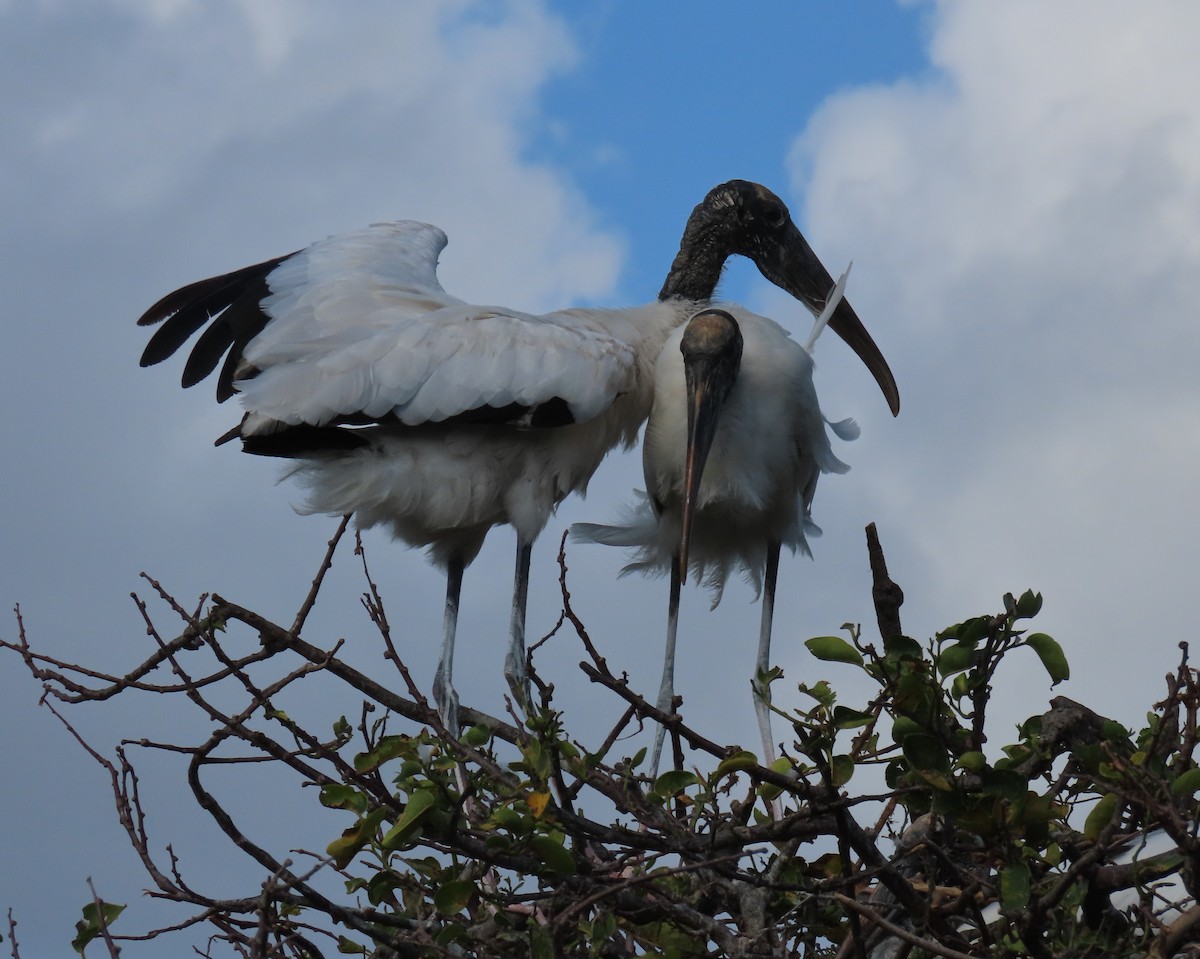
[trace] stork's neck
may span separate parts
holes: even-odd
[[[732,252],[727,242],[722,242],[722,238],[709,232],[706,237],[690,223],[659,296],[659,300],[663,301],[674,298],[703,302],[712,298],[726,261]]]

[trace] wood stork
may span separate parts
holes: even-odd
[[[842,439],[857,438],[858,428],[853,419],[830,424],[821,413],[812,379],[812,345],[827,322],[838,330],[838,313],[851,309],[843,297],[845,273],[825,302],[809,300],[810,307],[823,306],[807,345],[801,347],[778,323],[745,310],[703,309],[667,339],[656,363],[654,399],[642,446],[647,497],[621,525],[575,524],[575,539],[636,548],[638,557],[625,571],[670,572],[670,586],[666,648],[657,708],[671,713],[680,589],[691,569],[699,580],[715,591],[714,608],[731,571],[743,570],[763,596],[753,693],[765,763],[775,758],[766,685],[777,573],[782,545],[810,555],[806,536],[821,533],[811,519],[811,506],[819,474],[849,469],[833,454],[826,426]],[[666,730],[658,727],[651,762],[651,776],[657,775]],[[865,349],[858,352],[871,368],[886,368],[882,358]],[[898,413],[898,395],[893,384],[883,388],[893,413]]]
[[[297,252],[185,286],[158,301],[137,321],[144,326],[164,321],[144,350],[142,366],[164,361],[206,324],[183,369],[183,387],[204,380],[225,357],[217,382],[218,402],[238,392],[246,412],[240,424],[219,441],[240,438],[245,452],[294,459],[291,472],[307,489],[306,512],[355,515],[359,527],[383,525],[409,546],[428,546],[431,560],[447,574],[443,644],[433,694],[447,729],[458,731],[452,664],[462,576],[492,526],[509,523],[517,533],[516,575],[504,674],[520,700],[525,700],[525,613],[531,545],[560,501],[581,491],[610,448],[632,444],[651,406],[654,362],[667,335],[709,302],[727,258],[737,253],[752,258],[767,279],[811,305],[823,303],[829,279],[780,200],[763,186],[736,180],[717,186],[693,211],[657,302],[628,309],[573,309],[537,316],[499,307],[468,304],[446,293],[435,275],[438,257],[448,240],[440,228],[410,221],[385,223],[322,241]],[[842,311],[830,324],[859,351],[889,397],[896,390],[883,358],[851,311]]]

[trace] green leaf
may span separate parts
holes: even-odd
[[[1025,641],[1038,655],[1044,667],[1052,680],[1052,685],[1056,685],[1060,682],[1069,678],[1070,674],[1069,664],[1061,647],[1057,641],[1045,633],[1032,633],[1026,637]]]
[[[460,923],[452,920],[444,923],[442,927],[434,936],[434,942],[445,949],[445,954],[450,955],[462,954],[465,950],[449,948],[459,944],[465,946],[472,942],[466,928]]]
[[[573,875],[576,871],[575,861],[569,850],[550,836],[540,835],[530,836],[530,846],[535,854],[551,871],[560,875]]]
[[[428,790],[419,790],[411,795],[402,815],[382,839],[384,849],[393,850],[402,844],[414,833],[421,820],[428,814],[435,804],[436,800],[434,793]]]
[[[973,665],[974,653],[972,646],[961,643],[957,643],[942,650],[936,657],[937,667],[942,676],[948,676],[968,669]]]
[[[899,743],[909,736],[921,734],[927,735],[925,728],[914,720],[906,716],[897,716],[893,722],[892,733],[894,741]]]
[[[1127,741],[1131,735],[1130,731],[1120,723],[1110,719],[1105,719],[1102,724],[1101,733],[1103,741]]]
[[[970,751],[962,754],[958,759],[956,765],[970,772],[979,773],[986,767],[986,758],[983,752],[975,751]]]
[[[605,911],[598,914],[591,924],[590,935],[590,941],[597,946],[605,943],[617,930],[617,919],[611,912]]]
[[[1028,904],[1030,897],[1030,881],[1031,877],[1029,865],[1021,860],[1005,866],[1000,872],[1000,901],[1002,908],[1006,911],[1020,911]]]
[[[564,758],[570,760],[578,760],[580,757],[580,752],[572,743],[566,740],[559,740],[556,744],[559,754]]]
[[[366,885],[367,898],[371,905],[376,906],[383,904],[396,904],[398,900],[395,895],[396,889],[402,886],[403,880],[399,874],[391,870],[382,870],[374,875]]]
[[[340,954],[351,955],[366,955],[368,951],[366,947],[344,936],[339,936],[337,944],[337,949]]]
[[[434,895],[434,905],[439,912],[447,916],[456,914],[462,911],[476,892],[475,884],[468,880],[451,880],[442,885]]]
[[[365,811],[367,803],[366,797],[356,789],[346,784],[337,783],[324,786],[320,789],[319,800],[322,805],[328,808],[346,809],[360,813]]]
[[[336,866],[340,869],[346,868],[367,842],[368,836],[359,824],[345,830],[340,837],[330,842],[326,848],[326,853],[333,859]]]
[[[820,704],[827,707],[831,706],[835,703],[836,696],[832,689],[827,681],[821,680],[811,687],[802,683],[798,685],[799,692],[809,695]]]
[[[125,909],[127,905],[100,901],[100,910],[96,908],[97,903],[93,901],[83,908],[83,916],[89,921],[96,922],[99,926],[99,920],[102,916],[104,926],[111,925]]]
[[[470,727],[465,731],[462,737],[462,742],[470,747],[477,748],[487,744],[491,738],[493,730],[485,724],[478,724]]]
[[[990,617],[982,616],[966,620],[957,627],[956,633],[959,644],[973,650],[978,643],[987,636],[991,628],[992,621]]]
[[[914,734],[905,737],[900,745],[904,756],[914,770],[944,773],[949,771],[950,765],[945,747],[934,737],[921,734]]]
[[[715,772],[715,777],[718,778],[738,772],[757,767],[759,758],[753,753],[746,750],[741,750],[721,761]]]
[[[526,766],[531,773],[544,782],[550,774],[552,766],[551,758],[539,740],[533,739],[520,749],[525,759]]]
[[[333,860],[337,868],[342,869],[346,868],[365,844],[358,830],[353,828],[346,831],[346,834],[330,842],[326,848],[326,852]]]
[[[1095,841],[1104,829],[1113,819],[1119,797],[1114,793],[1108,793],[1098,801],[1086,818],[1083,831],[1086,838]]]
[[[1026,794],[1028,783],[1026,779],[1018,774],[1006,769],[985,767],[980,772],[983,795],[993,796],[1015,802]]]
[[[76,923],[77,934],[71,943],[74,950],[82,955],[86,946],[101,934],[101,929],[109,927],[126,908],[123,904],[100,902],[97,910],[97,903],[93,901],[86,904],[82,910],[83,919]]]
[[[849,755],[837,755],[832,758],[830,765],[833,787],[840,787],[846,784],[853,776],[855,769],[855,763]]]
[[[862,666],[863,662],[863,657],[851,644],[841,637],[833,636],[822,636],[809,639],[804,643],[817,660],[829,662],[839,662]]]
[[[953,786],[948,777],[939,771],[927,769],[919,769],[915,771],[925,782],[942,792],[953,792]]]
[[[1015,609],[1016,615],[1020,618],[1030,618],[1036,615],[1041,609],[1043,600],[1040,593],[1036,593],[1031,590],[1026,590],[1016,602]]]
[[[833,721],[836,728],[841,729],[857,728],[867,725],[875,718],[872,713],[838,705],[833,709]]]
[[[1179,775],[1171,785],[1171,794],[1177,798],[1191,798],[1200,788],[1200,768],[1192,768]]]
[[[498,806],[492,812],[487,821],[489,828],[501,828],[517,834],[524,832],[529,824],[527,818],[509,806]]]
[[[885,639],[883,644],[886,658],[893,661],[910,660],[920,660],[922,656],[922,646],[916,641],[906,636],[896,635]]]
[[[758,792],[761,797],[768,801],[774,800],[783,792],[783,788],[772,783],[763,783],[758,787]],[[779,757],[770,764],[769,769],[781,775],[787,775],[793,772],[793,763],[786,757]]]
[[[411,737],[400,735],[389,735],[383,737],[372,750],[366,753],[361,753],[355,756],[354,761],[355,770],[360,773],[368,772],[377,768],[385,762],[401,755],[410,750],[412,742]]]
[[[663,796],[672,796],[688,786],[696,784],[701,781],[694,773],[686,770],[672,770],[661,775],[655,780],[652,791]]]
[[[765,671],[760,670],[756,670],[755,683],[758,692],[765,693],[765,700],[770,703],[770,686],[777,680],[782,678],[784,674],[783,669],[777,665]]]

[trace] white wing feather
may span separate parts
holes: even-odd
[[[262,303],[271,320],[243,351],[247,365],[261,372],[237,382],[245,407],[257,416],[289,423],[322,424],[343,415],[362,413],[375,418],[391,413],[408,425],[436,422],[482,406],[534,406],[557,397],[565,401],[579,423],[607,409],[618,394],[628,389],[635,362],[634,347],[597,329],[562,322],[560,314],[535,316],[501,308],[472,306],[444,292],[436,276],[437,257],[448,241],[440,228],[404,220],[379,225],[319,242],[283,262],[267,279],[273,294]]]

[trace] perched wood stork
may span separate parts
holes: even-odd
[[[768,671],[775,591],[781,546],[809,553],[806,536],[819,534],[810,512],[819,474],[849,469],[833,453],[812,380],[811,348],[826,323],[839,330],[839,315],[853,315],[843,296],[845,273],[836,286],[829,279],[828,298],[806,300],[819,314],[807,346],[800,346],[778,323],[745,310],[703,309],[668,337],[656,363],[654,397],[643,446],[646,500],[620,525],[575,524],[575,539],[636,548],[638,557],[625,571],[670,572],[670,585],[666,650],[657,707],[671,713],[680,590],[690,570],[715,592],[714,608],[730,572],[743,570],[762,594],[762,612],[753,691],[765,762],[775,759],[770,720],[769,690],[762,682]],[[855,439],[859,429],[853,420],[827,424],[842,439]],[[890,377],[878,377],[893,413],[898,413],[898,394]],[[657,774],[666,730],[659,726],[651,759],[652,776]],[[873,370],[887,368],[880,355],[864,348],[859,354]]]
[[[245,452],[294,459],[293,474],[308,490],[305,512],[355,515],[359,527],[383,525],[409,546],[428,546],[431,560],[448,574],[443,643],[433,694],[448,729],[458,731],[452,664],[462,576],[492,526],[509,523],[517,533],[516,573],[505,675],[520,700],[525,698],[525,613],[531,546],[559,502],[585,485],[610,448],[632,444],[651,406],[655,360],[667,335],[709,302],[727,258],[737,253],[752,258],[767,279],[817,309],[824,303],[829,278],[776,195],[756,184],[734,180],[714,188],[694,210],[657,302],[628,309],[573,309],[537,316],[499,307],[468,304],[444,292],[435,272],[446,238],[440,228],[409,221],[385,223],[316,243],[304,250],[185,286],[161,299],[138,320],[143,326],[164,321],[144,350],[143,367],[167,359],[206,323],[183,369],[185,388],[205,379],[225,357],[216,385],[219,402],[238,392],[246,412],[239,426],[217,442],[240,437]],[[881,355],[851,311],[841,310],[830,325],[859,352],[889,397],[896,389]]]

